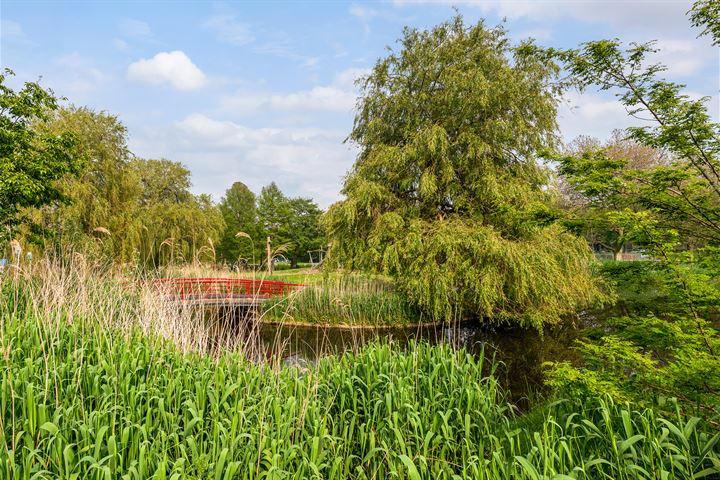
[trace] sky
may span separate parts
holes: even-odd
[[[354,80],[365,73],[396,44],[404,26],[426,29],[451,18],[456,7],[469,24],[484,20],[490,27],[504,22],[513,42],[532,36],[539,45],[568,48],[593,39],[619,38],[627,42],[659,41],[657,60],[668,65],[667,78],[687,85],[690,96],[711,96],[709,107],[714,117],[720,118],[718,100],[720,61],[718,49],[689,24],[686,14],[691,1],[656,0],[483,0],[479,1],[395,0],[368,2],[314,1],[251,1],[65,1],[3,0],[0,4],[0,65],[15,70],[14,88],[26,81],[38,81],[72,104],[115,114],[128,129],[130,150],[141,158],[166,158],[184,163],[191,171],[194,193],[210,193],[217,202],[232,183],[240,180],[256,192],[274,180],[287,195],[313,198],[324,208],[340,198],[343,178],[352,165],[358,150],[345,140],[352,128],[357,91]],[[560,134],[568,141],[581,134],[607,138],[613,129],[634,123],[613,95],[592,90],[566,93],[559,111]]]

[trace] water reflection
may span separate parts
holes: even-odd
[[[495,375],[506,388],[512,399],[520,405],[527,405],[528,400],[543,392],[543,362],[569,360],[573,353],[571,345],[578,332],[570,325],[548,328],[542,335],[533,329],[499,328],[478,322],[464,322],[448,326],[429,326],[406,328],[370,328],[354,329],[323,327],[260,325],[255,338],[262,350],[270,355],[279,355],[284,363],[292,365],[304,365],[314,362],[321,356],[337,354],[349,350],[355,350],[375,340],[391,340],[401,346],[420,340],[436,344],[443,342],[448,343],[455,348],[463,348],[475,355],[484,354],[489,359],[494,358],[501,363]]]
[[[309,366],[323,356],[340,354],[347,351],[354,351],[373,341],[392,341],[401,348],[415,341],[425,341],[432,344],[447,343],[457,349],[462,348],[474,355],[484,355],[489,359],[495,358],[498,367],[493,374],[505,388],[511,400],[523,409],[544,391],[543,374],[545,362],[555,362],[573,359],[574,351],[572,345],[580,333],[571,320],[560,326],[547,327],[541,335],[537,330],[493,326],[479,321],[467,321],[454,324],[416,327],[372,328],[356,328],[322,327],[268,324],[257,320],[249,310],[221,309],[205,309],[205,319],[210,329],[210,336],[215,339],[213,350],[222,350],[231,345],[241,344],[245,352],[257,361],[268,361],[297,366]],[[592,325],[593,314],[577,319],[583,327]],[[486,362],[488,373],[491,362]]]

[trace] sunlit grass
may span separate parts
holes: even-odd
[[[69,272],[56,266],[17,282],[4,281],[0,306],[0,355],[2,363],[0,398],[0,478],[124,478],[131,479],[216,478],[440,479],[573,478],[591,479],[680,478],[712,478],[720,473],[717,438],[701,420],[678,415],[660,419],[650,410],[640,411],[602,399],[557,402],[522,416],[510,405],[481,354],[477,357],[444,345],[412,344],[406,349],[382,342],[301,368],[249,361],[243,345],[208,355],[202,327],[185,331],[195,319],[176,311],[179,319],[149,301],[139,292],[121,289],[110,275],[95,275],[79,266]]]
[[[305,280],[307,287],[285,298],[273,299],[263,306],[262,320],[290,323],[302,323],[322,325],[367,326],[406,325],[430,322],[429,318],[423,316],[421,312],[396,291],[393,284],[387,279],[357,274],[343,273],[333,273],[320,278],[315,277],[309,282]]]

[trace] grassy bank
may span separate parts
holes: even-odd
[[[433,320],[422,316],[418,309],[412,306],[397,292],[388,280],[357,274],[333,274],[322,277],[305,278],[303,282],[309,286],[286,298],[274,299],[264,305],[262,317],[265,321],[319,325],[373,326],[406,325],[428,322]]]
[[[270,275],[266,272],[220,272],[199,268],[184,267],[167,271],[168,276],[195,277],[216,277],[245,278],[264,281],[278,281],[306,285],[304,289],[286,297],[270,299],[262,308],[262,320],[268,322],[307,325],[353,326],[399,326],[432,323],[433,319],[422,315],[418,308],[412,305],[398,292],[390,278],[350,272],[323,272],[313,269],[302,269],[277,271]]]
[[[170,345],[139,334],[113,335],[86,325],[50,325],[32,318],[5,320],[3,324],[2,429],[4,449],[0,454],[1,478],[458,478],[549,478],[559,473],[579,478],[639,478],[669,474],[671,478],[689,478],[698,473],[710,474],[720,463],[713,448],[718,438],[709,439],[696,419],[656,419],[651,411],[637,412],[599,400],[580,406],[567,403],[550,406],[530,419],[515,417],[492,378],[482,378],[482,364],[470,355],[420,344],[403,353],[388,345],[374,345],[358,353],[322,360],[313,370],[280,369],[249,363],[233,353],[214,359],[202,355],[181,353]]]
[[[660,420],[650,410],[640,411],[604,400],[558,402],[519,417],[508,403],[495,378],[483,375],[483,360],[447,347],[416,344],[403,351],[390,344],[376,343],[354,353],[325,358],[309,369],[250,363],[243,349],[207,356],[198,340],[182,340],[181,329],[134,297],[74,272],[72,277],[26,282],[21,290],[4,284],[0,344],[2,358],[0,478],[219,478],[409,478],[413,479],[502,478],[708,478],[720,472],[720,461],[716,452],[718,436],[711,437],[701,420],[679,416]]]

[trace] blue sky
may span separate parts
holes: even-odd
[[[454,5],[470,23],[484,18],[490,26],[505,20],[511,39],[533,37],[543,46],[572,47],[583,41],[617,37],[629,41],[659,40],[659,59],[669,66],[668,78],[688,85],[688,93],[713,96],[710,108],[717,119],[720,59],[707,38],[699,38],[685,16],[691,1],[499,0],[469,1],[287,2],[97,1],[4,1],[0,5],[0,64],[17,72],[15,83],[42,78],[41,83],[73,103],[116,114],[129,130],[131,151],[143,158],[167,158],[183,162],[192,171],[193,192],[212,194],[216,201],[234,181],[243,181],[256,191],[274,179],[287,194],[313,197],[323,208],[338,199],[343,176],[351,166],[357,151],[343,141],[351,129],[356,91],[352,81],[364,72],[396,42],[404,26],[426,28],[452,17]],[[582,133],[607,138],[612,128],[631,124],[622,107],[610,96],[591,91],[581,94],[569,91],[560,110],[561,133],[569,140]]]

